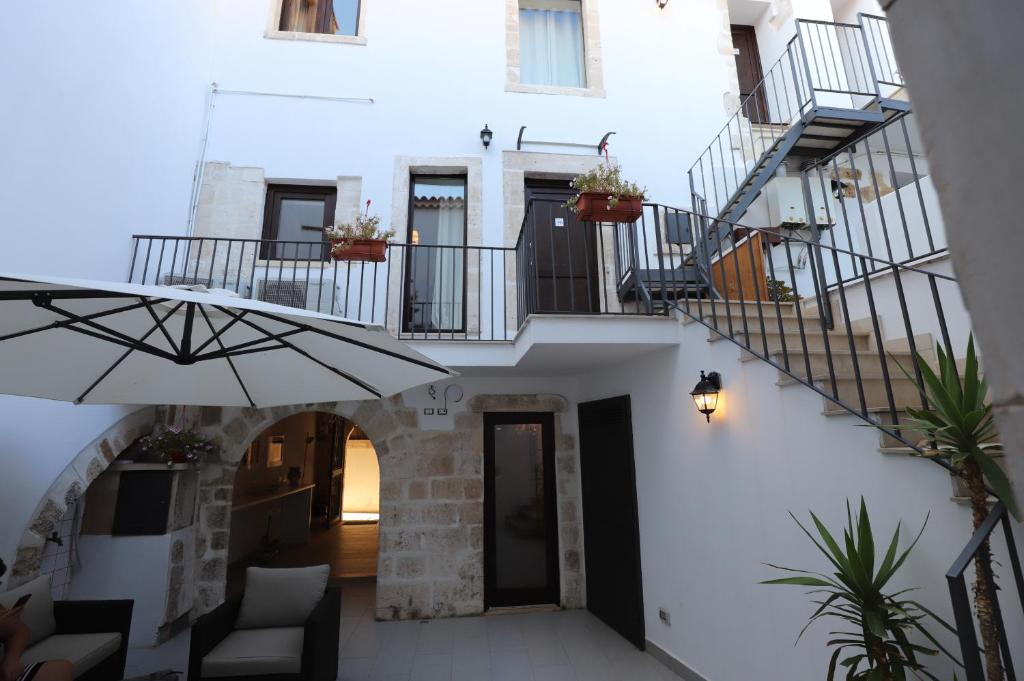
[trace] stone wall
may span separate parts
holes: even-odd
[[[572,608],[583,606],[583,594],[578,465],[574,435],[562,431],[562,415],[569,406],[563,397],[548,395],[492,395],[472,398],[467,412],[456,415],[454,431],[420,430],[417,411],[404,406],[400,396],[378,401],[296,405],[263,410],[203,408],[200,425],[224,446],[219,460],[205,463],[200,473],[199,513],[196,531],[193,617],[208,611],[224,600],[234,473],[248,444],[264,429],[287,416],[304,411],[318,411],[339,414],[359,425],[371,440],[379,458],[381,475],[381,506],[376,615],[380,619],[412,619],[479,614],[483,612],[483,413],[490,411],[555,411],[562,606]]]

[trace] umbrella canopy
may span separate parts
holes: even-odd
[[[327,401],[375,399],[453,374],[389,335],[383,327],[217,293],[177,288],[6,274],[0,274],[0,393],[96,404],[169,404],[260,407]]]

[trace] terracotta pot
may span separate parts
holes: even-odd
[[[387,241],[379,239],[356,239],[343,246],[340,242],[332,242],[332,255],[335,260],[344,261],[384,262],[386,258]]]
[[[586,192],[579,195],[576,205],[579,219],[588,222],[634,223],[642,216],[643,206],[643,199],[620,198],[613,207],[609,207],[608,195],[598,192]]]

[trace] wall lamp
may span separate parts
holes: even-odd
[[[668,2],[668,0],[656,0],[656,2],[659,8],[663,9],[667,6]]]
[[[711,415],[717,409],[719,398],[719,394],[722,388],[721,377],[718,372],[711,372],[706,375],[704,371],[701,371],[699,381],[691,393],[690,393],[699,411],[705,416],[709,424]]]
[[[484,128],[480,132],[480,136],[482,143],[486,150],[490,145],[493,138],[493,133],[485,123]]]

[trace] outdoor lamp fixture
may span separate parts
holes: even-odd
[[[489,148],[491,142],[493,137],[493,133],[485,123],[484,128],[480,132],[480,137],[485,149]]]
[[[711,415],[717,408],[720,392],[722,387],[720,374],[717,372],[711,372],[706,375],[704,371],[701,371],[700,380],[691,393],[690,393],[700,413],[704,414],[709,424]]]
[[[667,5],[668,4],[668,0],[656,0],[657,4],[659,8],[664,9]]]

